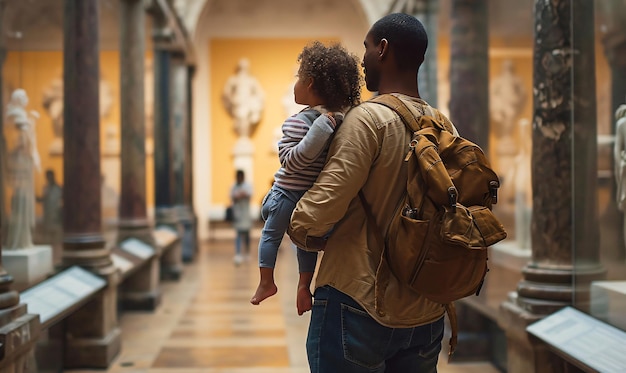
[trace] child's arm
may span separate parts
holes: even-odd
[[[299,142],[291,142],[292,146],[279,147],[279,159],[283,168],[288,172],[295,173],[303,170],[313,163],[322,153],[326,149],[335,130],[337,123],[331,113],[323,114],[316,118],[309,129]]]

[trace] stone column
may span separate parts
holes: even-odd
[[[438,4],[437,0],[394,0],[391,5],[389,13],[401,12],[414,15],[419,20],[423,23],[428,35],[429,42],[424,62],[420,68],[418,78],[420,94],[422,98],[434,107],[438,107],[437,94],[437,50]]]
[[[171,70],[172,72],[170,106],[172,111],[170,128],[172,132],[172,172],[174,176],[174,195],[173,202],[175,206],[180,224],[183,228],[182,245],[182,256],[184,262],[191,262],[195,256],[196,248],[196,231],[194,222],[195,216],[191,202],[191,172],[192,168],[190,146],[191,145],[189,111],[189,73],[184,54],[174,54],[172,60]]]
[[[64,182],[63,195],[64,205],[63,214],[64,218],[63,259],[64,266],[79,265],[104,278],[109,284],[97,297],[67,318],[65,358],[65,368],[81,367],[106,368],[120,350],[120,331],[117,318],[117,288],[119,280],[119,273],[112,263],[110,250],[106,248],[101,221],[101,192],[99,105],[99,16],[97,0],[64,0]]]
[[[451,36],[450,77],[450,118],[462,136],[478,144],[486,154],[489,154],[488,143],[489,136],[488,63],[488,21],[487,0],[451,0]]]
[[[5,177],[7,169],[6,164],[6,144],[4,134],[4,106],[0,110],[0,217],[1,221],[6,221],[5,206]],[[4,83],[3,82],[3,66],[6,56],[6,48],[4,42],[4,24],[3,20],[5,12],[6,0],[0,0],[0,105],[4,105],[3,92]],[[5,233],[3,225],[0,223],[0,236]],[[0,240],[0,245],[2,244],[3,240]]]
[[[605,271],[599,263],[598,253],[599,235],[596,182],[597,168],[595,81],[594,39],[589,37],[594,31],[594,5],[592,0],[558,0],[549,2],[535,0],[535,29],[533,95],[533,139],[532,162],[533,211],[531,232],[532,258],[522,271],[523,279],[507,301],[501,305],[501,327],[507,332],[508,372],[552,372],[560,362],[544,345],[529,337],[525,329],[529,324],[574,302],[577,308],[589,311],[589,282],[605,277]]]
[[[186,157],[187,161],[185,167],[186,175],[186,179],[184,197],[185,205],[189,206],[193,227],[192,235],[191,239],[193,243],[194,251],[194,257],[198,254],[199,250],[198,233],[198,218],[194,211],[193,186],[194,182],[193,177],[193,137],[192,110],[193,88],[192,79],[195,73],[195,66],[191,65],[188,65],[187,82],[187,129],[187,139],[185,148],[187,152]]]
[[[166,48],[170,36],[165,26],[166,22],[163,14],[155,10],[153,14],[154,34],[154,139],[154,153],[155,207],[155,218],[157,227],[169,227],[181,238],[182,234],[176,209],[173,203],[174,191],[174,185],[172,143],[172,134],[170,126],[170,119],[172,114],[170,106],[171,84],[171,71],[172,59],[171,52]],[[182,249],[179,243],[172,248],[163,253],[161,264],[161,276],[170,279],[180,279],[182,272]]]
[[[124,281],[120,290],[119,299],[125,309],[135,309],[154,310],[160,302],[161,296],[159,288],[159,252],[153,235],[152,224],[147,218],[146,195],[146,165],[144,92],[145,48],[145,11],[142,0],[120,0],[120,61],[121,73],[120,88],[121,126],[121,193],[119,207],[119,223],[117,239],[117,245],[123,249],[137,240],[151,249],[155,253],[138,271]]]
[[[450,80],[451,92],[449,107],[451,119],[462,136],[478,144],[488,154],[489,125],[488,88],[488,13],[486,0],[451,0],[451,28],[450,35],[451,39]],[[489,320],[482,313],[463,302],[457,302],[457,309],[459,325],[459,345],[454,356],[455,361],[474,360],[478,358],[489,359],[490,351],[487,334]]]
[[[420,90],[420,94],[432,107],[438,107],[438,93],[437,89],[438,83],[438,69],[437,71],[438,61],[437,41],[438,35],[438,0],[422,0],[416,2],[415,16],[419,19],[423,21],[425,27],[428,34],[429,44],[425,57],[425,63],[421,66],[418,79]]]

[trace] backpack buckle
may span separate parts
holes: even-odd
[[[456,206],[458,198],[458,193],[455,187],[453,186],[452,186],[448,188],[448,193],[450,206],[452,210],[452,212],[456,212]]]
[[[495,181],[490,181],[489,186],[490,195],[492,200],[492,204],[497,204],[497,192],[500,186],[499,182],[494,180]]]
[[[410,158],[412,154],[413,154],[418,143],[419,139],[417,137],[413,139],[412,139],[408,146],[409,146],[409,150],[404,160],[406,163]]]

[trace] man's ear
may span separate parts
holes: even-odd
[[[389,43],[387,39],[383,38],[382,38],[379,44],[379,58],[381,59],[385,57],[388,54],[389,50]]]

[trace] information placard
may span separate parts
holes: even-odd
[[[145,260],[155,255],[155,252],[153,248],[147,244],[135,238],[130,238],[125,240],[120,244],[120,248],[125,251],[137,257]]]
[[[527,327],[527,331],[548,344],[597,371],[608,373],[618,373],[626,372],[626,332],[595,319],[588,315],[571,307],[566,307]]]
[[[43,324],[94,294],[98,291],[106,286],[106,281],[99,277],[77,266],[74,266],[60,273],[25,291],[20,294],[21,301],[27,305],[27,309],[29,313],[39,314],[42,325]]]

